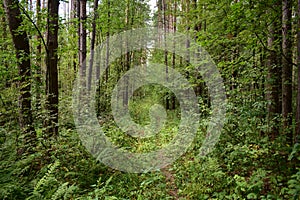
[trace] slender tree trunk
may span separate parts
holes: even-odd
[[[75,20],[77,16],[78,12],[77,14],[77,9],[78,5],[77,4],[77,0],[71,0],[71,7],[70,14],[70,18],[74,27],[77,27],[75,26],[79,24],[76,24]],[[73,58],[73,68],[74,72],[76,72],[77,66],[77,61],[76,63],[77,55],[78,54],[74,53]],[[76,33],[73,33],[73,37],[76,38]],[[78,47],[79,49],[79,44]]]
[[[88,90],[92,89],[91,88],[92,71],[94,58],[94,51],[96,35],[96,21],[98,16],[97,12],[98,8],[98,0],[94,0],[94,16],[92,24],[92,35],[91,40],[90,55],[89,66],[88,83]]]
[[[109,53],[110,45],[109,47],[110,35],[110,24],[111,26],[110,19],[111,15],[110,10],[111,9],[110,6],[110,0],[107,0],[107,25],[106,42],[107,47],[106,52],[106,66],[105,77],[105,81],[108,82],[109,66]]]
[[[284,131],[287,135],[287,139],[288,143],[292,144],[293,137],[291,128],[292,120],[292,64],[292,39],[291,32],[292,28],[291,24],[292,6],[292,2],[289,0],[283,0],[282,3],[282,39],[282,52],[283,50],[282,62],[282,112],[284,123]]]
[[[125,70],[123,71],[127,71],[130,70],[130,55],[128,41],[129,43],[127,36],[125,38],[125,61],[124,66],[125,64]],[[126,3],[125,18],[125,22],[126,30],[129,30],[130,26],[129,23],[130,5],[130,0],[127,0]],[[126,84],[123,100],[123,104],[124,106],[128,106],[129,101],[128,94],[128,89],[129,91],[128,85],[129,81],[127,76],[125,79],[125,86]]]
[[[46,88],[47,102],[47,106],[50,116],[46,123],[46,128],[47,136],[49,137],[58,135],[58,67],[57,69],[58,61],[58,57],[57,53],[58,45],[58,19],[59,1],[55,0],[48,0],[48,10],[49,16],[47,20],[48,29],[47,32],[47,49],[48,49],[46,61],[47,62],[46,75]]]
[[[176,33],[177,29],[177,1],[175,0],[174,3],[174,7],[172,19],[173,19],[172,25],[174,34]],[[171,100],[172,104],[171,102],[172,106],[171,109],[174,110],[176,109],[176,98],[174,94],[172,94]],[[176,65],[176,52],[173,52],[172,55],[172,68],[175,69]],[[175,51],[176,42],[174,37],[173,46],[173,47]]]
[[[158,9],[157,14],[158,15],[157,18],[157,26],[159,30],[163,29],[163,21],[162,12],[163,14],[162,8],[163,10],[162,6],[163,8],[162,3],[163,5],[162,1],[164,0],[157,0],[157,5]],[[158,39],[158,43],[160,44],[162,40],[161,34]]]
[[[300,140],[299,136],[300,138],[300,0],[298,0],[298,8],[297,13],[298,19],[297,23],[298,21],[297,27],[298,25],[297,34],[297,62],[298,74],[298,78],[297,83],[298,81],[297,92],[297,103],[296,120],[296,129],[295,136],[296,140],[295,142],[299,141]]]
[[[80,57],[79,55],[80,61],[80,68],[81,76],[84,77],[86,76],[86,54],[87,50],[86,43],[86,39],[87,35],[86,30],[86,6],[87,0],[80,0],[80,52],[79,50]]]
[[[198,39],[198,35],[197,33],[201,31],[201,23],[199,22],[198,15],[196,14],[193,15],[193,19],[195,23],[195,24],[193,28],[195,32],[195,36],[194,37],[196,42]],[[195,93],[198,97],[199,96],[201,95],[202,87],[202,82],[199,80],[201,80],[200,76],[197,71],[195,74],[195,77],[197,77],[198,82],[195,87]],[[196,11],[198,6],[197,4],[197,0],[193,0],[192,3],[193,12],[195,12]],[[195,56],[196,56],[198,59],[200,55],[199,54],[200,49],[198,47],[198,49]]]
[[[22,137],[24,146],[19,153],[29,153],[35,145],[36,137],[36,133],[33,124],[32,112],[31,107],[31,92],[30,94],[31,86],[31,68],[30,57],[29,40],[26,32],[22,28],[23,23],[22,18],[18,4],[18,0],[3,0],[9,27],[12,37],[13,42],[16,52],[16,56],[18,61],[19,77],[20,77],[19,82],[20,93],[19,98],[19,124],[21,128],[23,133]]]
[[[166,13],[168,8],[167,7],[167,0],[162,0],[163,12],[163,18],[164,42],[164,49],[165,47],[164,54],[164,61],[165,67],[166,79],[167,83],[169,79],[168,64],[168,51],[166,50],[167,48],[167,36],[168,26],[167,13]],[[170,95],[168,91],[166,94],[166,109],[170,109]]]
[[[188,38],[186,41],[186,47],[187,51],[186,56],[186,61],[188,65],[190,61],[190,52],[189,47],[190,49],[190,42]],[[189,15],[187,15],[185,18],[186,28],[187,34],[189,34],[190,28],[190,22]],[[188,14],[190,13],[190,0],[185,0],[185,8],[186,14]],[[187,78],[189,78],[189,73],[187,70]]]
[[[78,39],[78,66],[79,64],[78,68],[80,69],[80,64],[81,66],[80,60],[81,62],[81,56],[80,49],[81,43],[80,30],[81,22],[80,5],[81,0],[76,0],[76,13],[78,21],[77,29]]]
[[[7,30],[7,24],[5,15],[4,14],[1,18],[1,30],[3,34],[2,35],[3,41],[6,41],[8,39]],[[7,88],[9,88],[11,85],[11,81],[9,77],[7,76],[6,75],[5,86]],[[7,74],[9,74],[9,63],[7,61],[3,61],[3,63],[5,67]],[[2,46],[3,49],[6,50],[7,50],[7,45],[8,47],[7,43],[4,43]],[[2,7],[2,4],[1,5]]]
[[[41,105],[41,95],[42,77],[42,44],[41,37],[38,33],[36,37],[38,44],[36,48],[37,53],[36,54],[36,81],[36,107],[37,111],[40,107]],[[38,28],[40,28],[41,18],[41,13],[40,15],[41,9],[41,0],[37,0],[36,3],[36,12],[37,20],[36,24]]]
[[[72,19],[76,18],[76,1],[78,0],[71,0],[71,4],[70,13],[69,12],[70,15],[70,19]]]

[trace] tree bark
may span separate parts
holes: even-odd
[[[75,28],[77,24],[75,21],[75,20],[77,16],[77,9],[78,5],[77,4],[77,0],[71,0],[71,4],[70,17],[71,20],[73,25],[74,25]],[[74,53],[73,58],[73,68],[74,72],[76,72],[77,66],[77,61],[76,63],[77,57],[78,54],[76,53]],[[76,38],[76,33],[73,33],[73,37]],[[79,44],[78,47],[79,49]]]
[[[46,75],[46,86],[47,104],[47,108],[49,112],[49,117],[46,121],[46,129],[47,137],[56,136],[58,135],[58,77],[58,68],[57,70],[58,58],[57,52],[58,46],[58,15],[59,1],[55,0],[48,0],[48,10],[49,16],[47,20],[47,49],[48,49],[46,61],[47,62]]]
[[[6,41],[8,39],[7,30],[7,24],[5,15],[2,15],[1,20],[1,30],[3,33],[2,35],[3,41]],[[11,86],[11,79],[7,76],[5,76],[5,87],[8,88]],[[7,74],[10,74],[8,73],[9,71],[9,63],[7,61],[3,61],[3,64],[5,67]],[[8,50],[8,46],[6,42],[4,42],[2,45],[2,47],[4,50]]]
[[[76,14],[78,21],[77,27],[78,41],[78,66],[79,64],[78,69],[80,69],[80,68],[81,62],[80,64],[81,59],[81,55],[80,50],[81,43],[80,30],[81,19],[80,10],[81,10],[80,8],[80,4],[81,0],[76,0]],[[76,72],[76,69],[73,70]]]
[[[106,67],[105,74],[105,79],[106,83],[108,82],[109,66],[109,53],[110,45],[109,47],[110,37],[110,26],[111,24],[110,19],[111,15],[110,10],[111,8],[110,3],[111,5],[110,0],[107,0],[107,24],[106,41],[106,58],[105,69]]]
[[[273,140],[279,134],[279,130],[278,123],[280,122],[277,117],[278,117],[281,111],[280,99],[281,89],[281,73],[280,64],[278,59],[279,55],[278,50],[281,47],[276,42],[278,39],[279,33],[278,29],[277,24],[275,21],[274,23],[270,25],[269,29],[268,44],[269,52],[267,60],[268,72],[267,92],[266,97],[269,102],[267,109],[268,111],[268,121],[272,123],[271,125],[270,136]]]
[[[164,54],[164,61],[165,67],[166,79],[167,83],[169,79],[168,64],[168,59],[167,42],[167,37],[168,27],[169,23],[167,19],[168,19],[167,13],[166,13],[168,8],[167,7],[167,0],[162,0],[163,16],[163,22],[164,40],[164,49],[165,47]],[[170,93],[168,92],[166,92],[166,109],[170,109]]]
[[[176,33],[177,29],[177,1],[175,0],[174,3],[174,8],[172,14],[174,16],[170,16],[172,17],[172,28],[174,33]],[[176,109],[176,98],[174,94],[172,94],[171,99],[171,109],[174,110]],[[176,52],[173,52],[172,55],[172,68],[175,69],[176,65]],[[173,47],[175,51],[176,43],[175,37],[173,41]]]
[[[21,130],[22,128],[23,136],[22,134],[24,148],[18,153],[30,152],[35,145],[36,137],[36,133],[33,124],[32,112],[31,107],[31,69],[30,56],[29,39],[27,34],[22,28],[23,21],[18,4],[18,0],[4,0],[4,5],[8,22],[9,28],[11,33],[14,46],[16,51],[16,55],[18,62],[19,77],[20,77],[18,85],[20,89],[20,94],[18,99],[19,111],[19,123]]]
[[[86,30],[86,0],[80,0],[80,52],[79,50],[80,57],[79,55],[80,61],[80,68],[81,76],[84,77],[86,76],[86,51],[87,53],[86,40],[87,35]]]
[[[157,4],[156,2],[158,10],[157,13],[157,24],[158,30],[164,29],[163,28],[163,15],[162,17],[163,9],[163,3],[162,1],[164,0],[157,0]],[[160,44],[162,40],[161,34],[159,37],[158,35],[158,43]]]
[[[124,62],[125,67],[124,71],[129,71],[130,69],[130,63],[131,65],[130,56],[129,48],[128,39],[126,35],[125,42],[125,64]],[[125,18],[125,22],[126,30],[129,30],[130,28],[129,20],[130,10],[130,0],[127,0],[126,3]],[[128,85],[129,81],[127,76],[125,79],[125,85],[126,85],[124,93],[123,102],[123,106],[125,106],[127,107],[129,102],[128,93]]]
[[[298,29],[297,30],[297,62],[298,78],[297,83],[298,81],[297,92],[297,103],[296,120],[296,127],[295,136],[296,140],[295,143],[298,140],[300,140],[299,135],[300,137],[300,0],[298,0],[298,7],[297,14],[298,18],[297,25]]]
[[[282,113],[284,122],[283,126],[285,135],[287,133],[287,140],[291,145],[293,138],[293,134],[291,129],[292,119],[292,63],[292,37],[291,33],[292,29],[291,19],[292,11],[292,2],[289,0],[283,0],[282,3],[282,52],[283,56],[282,57]]]
[[[41,37],[38,33],[36,37],[38,44],[36,48],[37,53],[36,54],[36,81],[36,108],[37,110],[40,108],[41,104],[41,94],[42,78],[41,80],[42,72],[42,50],[42,42]],[[40,15],[41,9],[41,0],[37,0],[36,3],[36,8],[37,24],[36,24],[38,28],[40,28],[41,18],[41,13]]]
[[[92,24],[92,35],[91,39],[90,56],[89,64],[88,85],[88,90],[92,89],[91,88],[92,72],[93,65],[94,59],[94,51],[96,35],[96,20],[98,16],[97,12],[98,8],[98,0],[94,0],[94,16]]]

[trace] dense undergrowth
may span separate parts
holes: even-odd
[[[163,170],[141,174],[130,174],[110,169],[97,161],[89,154],[81,143],[69,113],[70,107],[66,106],[62,111],[63,120],[60,130],[60,135],[55,139],[48,141],[44,141],[41,130],[37,129],[40,134],[39,143],[32,155],[17,154],[16,138],[19,133],[14,115],[1,116],[1,120],[6,122],[1,131],[0,199],[174,199],[178,198],[187,199],[299,199],[300,193],[299,143],[292,147],[284,145],[284,137],[271,141],[265,133],[268,128],[262,116],[263,101],[254,103],[250,102],[239,103],[239,107],[235,106],[238,102],[229,101],[227,115],[227,121],[219,141],[212,153],[205,157],[199,157],[199,152],[205,133],[208,118],[202,117],[199,130],[193,143],[185,154],[174,163]],[[180,119],[180,113],[176,110],[168,112],[168,120],[164,127],[156,138],[141,142],[125,135],[114,123],[112,117],[101,118],[102,128],[114,143],[128,150],[138,152],[151,151],[168,143],[176,133],[176,128]],[[135,121],[145,125],[149,119],[147,110],[151,101],[145,99],[132,102],[130,109]],[[172,184],[164,171],[175,180]],[[202,111],[207,113],[207,107],[203,106]]]

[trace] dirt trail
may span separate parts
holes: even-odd
[[[180,199],[178,195],[178,189],[175,182],[175,178],[169,166],[166,167],[162,169],[161,170],[162,174],[165,176],[166,180],[166,185],[168,192],[175,200],[179,200]]]

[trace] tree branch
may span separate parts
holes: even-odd
[[[44,38],[36,24],[34,22],[28,14],[24,8],[24,7],[21,6],[17,0],[16,3],[17,1],[17,5],[22,11],[25,15],[30,21],[38,32],[39,35],[42,41],[45,48],[47,55],[48,53],[48,49],[45,41]]]

